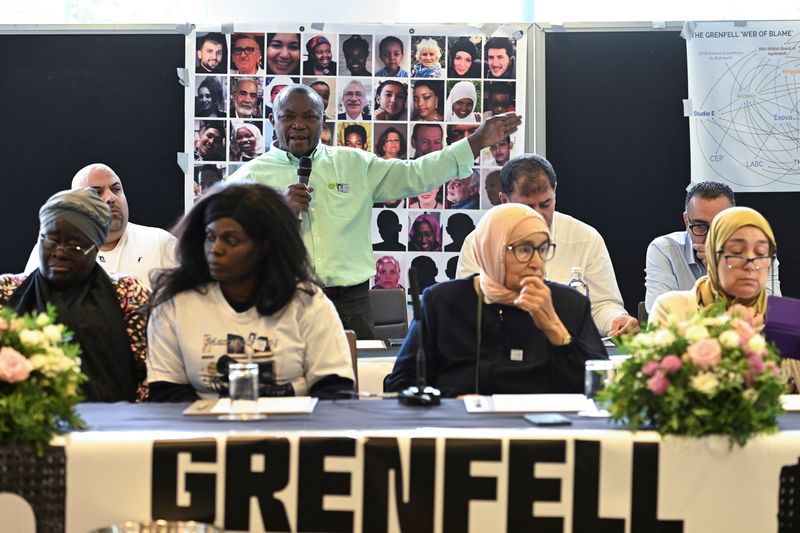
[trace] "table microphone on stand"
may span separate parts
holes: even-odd
[[[405,405],[420,406],[432,406],[440,404],[440,390],[426,385],[426,365],[425,340],[426,336],[424,316],[420,304],[420,293],[416,268],[412,266],[409,270],[410,293],[412,300],[413,315],[417,326],[418,340],[418,346],[416,356],[416,363],[417,385],[411,386],[403,390],[399,396],[400,402]]]

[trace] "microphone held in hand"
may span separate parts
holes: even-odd
[[[308,156],[302,156],[299,160],[298,168],[297,173],[298,183],[303,185],[308,186],[309,179],[312,169],[312,159]],[[298,221],[302,222],[302,213],[298,213]]]
[[[299,161],[297,176],[298,176],[298,183],[308,185],[309,179],[312,169],[312,159],[308,156],[302,156]]]

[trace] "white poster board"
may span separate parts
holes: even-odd
[[[268,151],[274,135],[270,122],[271,99],[278,89],[291,82],[307,84],[319,92],[321,83],[327,97],[324,138],[331,144],[366,150],[389,159],[388,147],[393,145],[398,159],[412,159],[430,150],[420,148],[431,143],[433,152],[475,130],[487,116],[512,110],[524,116],[520,129],[506,141],[485,150],[476,158],[472,177],[450,181],[422,195],[374,205],[371,232],[377,271],[369,286],[408,287],[407,272],[413,261],[427,281],[421,287],[455,276],[455,264],[465,228],[475,225],[486,210],[497,204],[498,172],[508,159],[524,153],[528,52],[527,25],[493,25],[488,36],[471,25],[408,25],[326,24],[321,30],[299,24],[251,23],[234,27],[198,27],[187,41],[187,54],[192,53],[187,103],[187,150],[191,163],[191,187],[187,187],[186,206],[216,182],[225,179],[247,161]],[[428,86],[438,104],[434,112],[425,112],[414,104],[424,96],[416,93],[416,87]],[[383,107],[382,89],[387,82],[402,93],[401,105]],[[418,56],[423,44],[435,48],[438,58],[434,66],[425,68]],[[431,245],[413,241],[425,221],[436,238]],[[357,48],[367,51],[354,72],[345,52]],[[391,262],[399,272],[378,281],[380,262]],[[400,71],[387,71],[388,50],[399,54]],[[455,100],[472,99],[472,108],[457,117]],[[360,94],[359,113],[351,114],[348,105],[354,93]],[[313,64],[316,53],[324,49],[326,57],[322,66]],[[388,236],[387,225],[402,230]],[[217,41],[206,44],[210,33]],[[205,139],[209,127],[214,139]],[[418,129],[419,142],[412,141]],[[471,63],[463,64],[465,53]]]
[[[689,98],[685,106],[685,114],[689,117],[691,144],[691,178],[693,182],[711,180],[726,183],[736,192],[800,191],[800,110],[797,105],[800,94],[800,22],[795,21],[740,23],[730,22],[686,23],[682,34],[687,40]]]

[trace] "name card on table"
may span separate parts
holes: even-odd
[[[791,395],[782,395],[780,399],[783,409],[788,412],[800,411],[800,395],[796,394]]]
[[[356,346],[357,350],[386,350],[387,348],[385,343],[381,340],[373,340],[367,339],[365,340],[356,340]]]
[[[595,409],[594,403],[582,394],[498,394],[490,396],[465,396],[464,401],[467,412],[472,413],[522,413],[545,412],[575,412]]]

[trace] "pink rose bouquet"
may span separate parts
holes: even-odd
[[[777,416],[783,413],[779,398],[786,390],[786,383],[779,371],[780,359],[774,346],[766,342],[760,332],[764,322],[749,309],[742,306],[734,306],[726,312],[720,305],[698,313],[685,322],[671,319],[668,324],[648,328],[637,335],[623,338],[619,343],[622,351],[632,356],[622,363],[614,382],[601,392],[601,400],[608,404],[611,418],[634,430],[644,425],[657,427],[660,433],[694,436],[717,434],[727,435],[732,443],[744,445],[754,434],[777,431]]]
[[[0,444],[35,444],[40,454],[55,435],[71,429],[83,428],[85,425],[75,411],[76,404],[82,399],[79,394],[79,386],[87,378],[80,372],[79,345],[70,342],[72,334],[62,325],[56,323],[55,311],[51,306],[46,313],[17,317],[11,308],[0,308]]]

